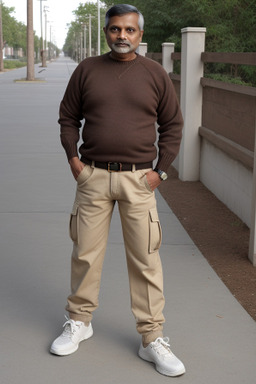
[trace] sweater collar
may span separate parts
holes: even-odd
[[[111,56],[111,51],[107,53],[107,55],[108,59],[114,62],[118,63],[122,65],[127,65],[135,63],[138,59],[139,58],[139,54],[136,53],[136,57],[133,60],[125,61],[118,60],[112,57]]]

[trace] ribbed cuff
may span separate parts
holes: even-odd
[[[175,157],[172,155],[165,155],[161,157],[157,160],[156,168],[161,170],[167,173],[168,169],[173,161],[174,161]]]
[[[67,159],[69,160],[74,157],[78,157],[77,146],[77,145],[76,141],[67,140],[67,139],[65,136],[61,135],[61,143],[66,153]]]

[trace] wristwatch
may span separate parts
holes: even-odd
[[[161,180],[164,181],[168,178],[168,177],[167,173],[159,169],[155,168],[154,171],[158,173]]]

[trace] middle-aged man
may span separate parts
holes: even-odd
[[[167,176],[166,172],[179,150],[183,120],[172,83],[164,69],[158,64],[137,54],[136,50],[142,38],[144,21],[142,14],[135,7],[125,4],[113,6],[107,13],[104,31],[111,51],[101,56],[88,58],[81,62],[73,73],[60,106],[61,141],[64,148],[74,177],[77,183],[77,191],[70,222],[70,235],[73,242],[71,277],[71,291],[66,309],[69,313],[63,332],[52,344],[50,351],[57,355],[67,355],[77,351],[80,342],[92,336],[92,313],[97,307],[102,267],[112,213],[115,203],[118,203],[123,232],[129,277],[132,311],[136,320],[137,330],[142,337],[139,355],[144,360],[155,363],[157,371],[168,376],[177,376],[186,372],[182,362],[171,352],[168,338],[163,336],[163,324],[165,320],[163,314],[164,303],[162,267],[158,251],[161,241],[161,230],[156,205],[154,191]],[[158,123],[159,138],[158,143],[159,150],[156,168],[152,170],[152,162],[158,155],[154,144],[156,139],[155,123]],[[83,118],[85,121],[82,134],[83,142],[79,149],[80,159],[78,155],[77,145],[80,136],[79,131]]]

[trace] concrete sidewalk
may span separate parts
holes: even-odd
[[[100,306],[93,318],[94,337],[81,344],[79,350],[69,357],[58,357],[50,355],[48,351],[51,341],[61,333],[64,320],[64,308],[69,288],[71,242],[68,237],[68,220],[75,193],[75,183],[69,169],[65,155],[59,141],[58,108],[69,78],[76,65],[68,58],[60,58],[41,72],[42,68],[36,66],[36,76],[46,81],[41,83],[15,83],[14,80],[26,77],[26,68],[0,74],[0,220],[1,224],[0,313],[0,384],[57,384],[83,383],[97,384],[164,383],[171,381],[187,384],[253,384],[256,379],[256,324],[226,288],[201,254],[159,193],[157,191],[158,207],[163,230],[163,244],[161,250],[165,281],[166,315],[165,335],[170,337],[172,349],[184,362],[187,372],[184,376],[174,379],[157,374],[153,366],[137,357],[140,338],[135,329],[135,322],[131,313],[127,272],[121,229],[118,212],[114,213],[104,267],[100,298]]]

